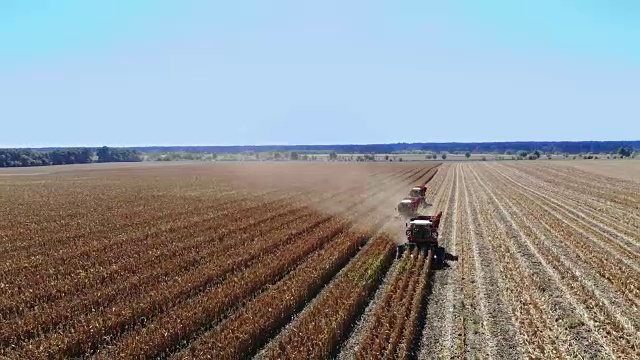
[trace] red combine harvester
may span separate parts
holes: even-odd
[[[408,218],[412,217],[417,215],[420,208],[423,202],[418,198],[405,198],[398,204],[397,209],[399,215]]]
[[[425,197],[426,193],[426,186],[416,186],[411,189],[409,193],[409,197],[405,198],[399,203],[397,208],[399,215],[409,218],[410,217],[417,216],[419,209],[427,206]]]
[[[434,216],[419,216],[411,218],[406,227],[405,233],[407,242],[397,246],[396,258],[400,258],[408,248],[412,253],[415,248],[426,253],[432,249],[435,257],[435,266],[442,265],[446,254],[444,248],[439,246],[438,241],[438,230],[442,212],[440,212]]]

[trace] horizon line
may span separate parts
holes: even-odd
[[[475,144],[498,143],[566,143],[589,142],[639,142],[640,140],[511,140],[507,141],[439,141],[417,142],[400,142],[378,143],[343,143],[309,144],[244,144],[226,145],[204,144],[178,144],[168,145],[164,144],[158,145],[107,145],[103,144],[99,145],[68,145],[24,146],[10,146],[0,145],[0,149],[31,149],[62,148],[99,148],[104,146],[116,148],[134,148],[157,147],[258,147],[281,146],[285,147],[296,146],[348,146],[387,145],[408,144],[406,145],[421,144]]]

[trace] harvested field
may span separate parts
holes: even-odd
[[[582,160],[556,161],[551,161],[547,163],[562,166],[571,166],[581,170],[609,177],[640,182],[640,161],[635,159],[618,160],[603,159],[599,160]]]
[[[629,180],[615,179],[573,167],[541,162],[515,163],[411,163],[260,163],[69,166],[0,176],[0,357],[15,358],[87,357],[102,358],[255,358],[265,359],[336,358],[343,359],[397,358],[410,359],[451,358],[640,358],[640,184]],[[430,256],[414,253],[395,260],[395,247],[404,237],[404,221],[395,219],[395,206],[412,185],[427,183],[427,198],[443,213],[439,241],[452,257],[442,269],[434,269]]]

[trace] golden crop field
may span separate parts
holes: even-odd
[[[640,358],[640,183],[567,166],[538,162],[516,163],[485,162],[325,163],[250,163],[152,164],[64,166],[0,172],[0,358],[21,359],[78,357],[87,358],[338,359],[406,358]],[[395,246],[404,240],[404,221],[395,217],[395,207],[413,185],[427,185],[427,198],[442,215],[440,242],[453,257],[442,268],[434,269],[430,256],[414,253],[395,259]]]

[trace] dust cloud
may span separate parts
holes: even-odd
[[[385,224],[382,229],[396,245],[406,242],[404,231],[406,219],[398,216],[397,205],[400,200],[407,196],[410,188],[414,185],[411,181],[425,167],[407,163],[311,163],[265,162],[263,163],[240,163],[218,164],[210,166],[213,175],[227,182],[235,188],[258,193],[269,192],[269,196],[285,197],[284,201],[294,201],[305,207],[311,208],[318,212],[318,216],[329,215],[342,217],[356,226],[363,226],[368,223],[367,218],[375,217]]]

